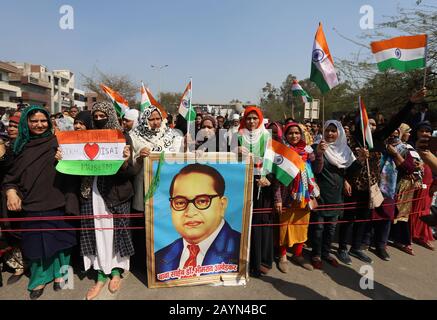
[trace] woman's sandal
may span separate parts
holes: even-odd
[[[433,251],[435,250],[434,246],[430,242],[420,239],[415,239],[414,241],[418,244],[428,249]]]
[[[404,252],[413,256],[415,255],[413,250],[411,246],[412,245],[405,245],[397,243],[395,243],[395,247],[396,247],[400,250]]]
[[[114,294],[120,289],[121,285],[121,277],[119,276],[113,276],[109,283],[108,288],[109,291],[113,294]]]
[[[86,295],[85,299],[88,300],[92,300],[96,298],[104,287],[106,283],[98,281],[94,286],[89,289]]]

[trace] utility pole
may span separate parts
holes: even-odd
[[[157,70],[158,74],[158,85],[159,83],[158,92],[159,102],[161,102],[161,80],[160,71],[165,68],[169,66],[168,64],[159,66],[151,65],[151,68]]]

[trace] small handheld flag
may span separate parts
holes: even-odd
[[[119,116],[122,117],[126,111],[127,110],[129,109],[128,105],[128,101],[119,94],[119,93],[103,84],[99,84],[101,88],[113,104],[116,111]]]
[[[374,42],[371,43],[371,48],[376,60],[379,71],[384,71],[390,68],[405,72],[411,70],[419,68],[424,68],[426,65],[427,34],[421,34],[423,35],[406,36],[396,37],[391,39]]]

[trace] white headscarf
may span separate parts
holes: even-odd
[[[128,120],[134,121],[132,128],[134,128],[138,125],[139,115],[139,111],[135,109],[128,109],[125,113],[123,117],[124,118]]]
[[[167,127],[167,119],[162,119],[160,128],[156,129],[157,130],[152,129],[148,121],[153,111],[157,111],[162,118],[162,114],[158,108],[154,106],[151,107],[147,108],[141,113],[140,119],[137,126],[131,130],[130,134],[131,138],[140,141],[141,146],[144,147],[145,146],[150,148],[152,152],[162,152],[160,151],[178,152],[180,147],[180,135],[175,131]]]
[[[344,129],[342,125],[339,121],[333,120],[328,120],[324,126],[324,132],[329,125],[333,125],[337,128],[338,134],[336,141],[328,144],[328,147],[324,154],[329,163],[339,168],[348,168],[356,159],[356,158],[351,150],[348,145],[346,135]]]

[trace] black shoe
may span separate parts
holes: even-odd
[[[260,278],[261,278],[262,274],[261,271],[257,270],[253,270],[251,271],[250,271],[249,275],[251,276],[249,277]]]
[[[349,256],[348,251],[343,249],[339,249],[337,252],[337,255],[340,261],[343,263],[347,265],[352,265],[352,262]]]
[[[14,274],[9,277],[7,281],[7,285],[12,285],[19,281],[24,274],[24,273],[20,275],[16,275]]]
[[[54,282],[53,285],[53,289],[54,291],[58,291],[62,290],[61,283],[59,282]]]
[[[390,257],[385,248],[377,248],[375,252],[378,257],[385,261],[390,261]]]
[[[29,295],[31,300],[35,300],[39,298],[43,293],[44,292],[44,288],[41,289],[33,290],[32,290]]]
[[[350,249],[348,254],[366,263],[371,264],[373,263],[373,260],[365,254],[362,250]]]

